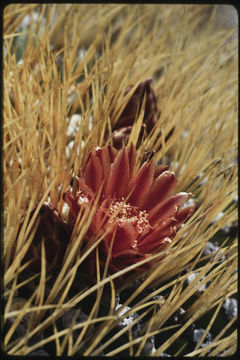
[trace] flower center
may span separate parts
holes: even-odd
[[[123,198],[122,197],[122,201],[114,201],[111,206],[110,209],[110,214],[111,216],[109,222],[118,224],[121,227],[124,223],[128,222],[135,226],[139,234],[144,233],[142,232],[150,227],[150,225],[148,219],[148,214],[146,210],[141,211],[137,207],[133,206],[130,204],[125,202]]]

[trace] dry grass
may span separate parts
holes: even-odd
[[[237,292],[237,240],[226,238],[219,250],[219,254],[199,259],[207,243],[220,229],[237,221],[237,209],[234,200],[237,194],[237,78],[237,44],[236,29],[217,26],[215,19],[217,9],[211,6],[163,5],[136,5],[72,4],[60,5],[14,4],[6,7],[4,13],[4,114],[3,133],[4,239],[4,275],[5,319],[16,317],[5,336],[3,347],[10,355],[26,355],[48,343],[54,343],[57,355],[66,354],[101,355],[115,355],[126,349],[132,357],[140,354],[148,337],[169,331],[168,320],[182,305],[186,311],[181,324],[175,325],[170,337],[157,346],[153,356],[158,356],[172,345],[190,325],[214,308],[214,313],[204,335],[211,330],[224,300]],[[74,229],[61,271],[55,277],[46,271],[44,246],[42,250],[42,273],[31,277],[22,261],[34,236],[34,221],[43,202],[49,200],[62,212],[63,203],[62,196],[92,147],[104,144],[105,129],[110,130],[134,90],[124,97],[124,89],[130,84],[136,85],[150,75],[153,79],[161,116],[155,129],[142,143],[138,150],[139,160],[146,149],[155,149],[157,159],[170,164],[178,179],[178,190],[192,192],[200,207],[177,234],[167,255],[158,262],[155,268],[145,275],[141,285],[117,311],[115,307],[115,293],[127,288],[132,281],[128,268],[110,276],[105,272],[95,285],[87,285],[79,279],[79,286],[75,293],[70,292],[78,274],[79,265],[101,240],[97,240],[85,254],[81,250],[81,244],[92,215],[86,212]],[[131,337],[132,323],[109,339],[105,337],[126,316],[119,313],[147,288],[151,289],[148,295],[131,307],[130,314],[141,308],[144,315],[151,310],[156,311],[144,325],[136,340]],[[203,337],[194,350],[185,355],[192,356],[216,355],[223,351],[225,356],[234,353],[237,345],[236,330],[226,336],[227,324],[207,347],[200,348]],[[82,301],[90,298],[92,293],[97,297],[86,322],[74,324],[69,328],[59,329],[58,319],[68,310],[80,306]],[[77,130],[68,158],[65,151],[70,139],[66,135],[71,115],[81,113],[81,126]],[[13,307],[16,293],[27,284],[34,284],[32,294],[20,308]],[[27,333],[18,339],[13,338],[14,331],[25,315],[29,316]],[[107,316],[99,316],[99,309],[106,287],[110,298]],[[26,37],[24,57],[17,62],[13,45]],[[104,350],[125,332],[129,340],[111,350]],[[194,281],[185,286],[186,277],[197,269],[198,274]],[[137,142],[137,136],[142,116],[133,129],[131,140]],[[30,16],[29,27],[22,29],[18,26],[26,15]],[[164,298],[160,310],[156,310],[159,300],[154,300],[153,296],[163,294]],[[114,280],[125,273],[127,275],[120,289]],[[26,217],[21,232],[17,235],[20,220],[25,213]],[[196,296],[198,290],[207,282],[211,283],[204,292]],[[82,329],[77,340],[73,338],[73,329]],[[28,222],[30,211],[37,206],[34,217]],[[174,127],[174,132],[166,142],[165,136]],[[225,213],[218,221],[212,222],[220,212]],[[36,343],[28,343],[35,336],[40,337]],[[48,329],[53,329],[41,339],[40,335]],[[39,20],[32,18],[37,12]],[[96,265],[99,271],[97,256]]]

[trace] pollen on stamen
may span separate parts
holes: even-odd
[[[139,234],[143,233],[146,229],[150,227],[150,225],[148,219],[148,214],[146,210],[141,211],[136,207],[124,202],[124,198],[122,198],[121,201],[117,201],[113,202],[110,208],[110,213],[111,217],[109,221],[110,223],[114,223],[119,225],[121,227],[124,223],[129,222],[133,224],[136,228]]]

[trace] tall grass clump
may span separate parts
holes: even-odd
[[[168,355],[175,356],[227,356],[237,351],[237,311],[235,306],[237,293],[237,143],[238,82],[237,22],[226,21],[227,14],[235,14],[235,8],[207,5],[98,4],[13,4],[5,7],[3,17],[3,230],[3,298],[4,308],[2,349],[7,355],[110,356]],[[102,229],[99,215],[106,204],[101,198],[103,193],[113,195],[110,206],[115,209],[115,192],[124,191],[122,184],[131,163],[131,149],[136,149],[134,175],[145,161],[149,170],[155,160],[156,170],[165,165],[176,179],[176,193],[187,194],[186,204],[191,210],[177,232],[173,226],[167,230],[167,240],[145,256],[130,252],[120,259],[113,243],[118,238],[124,242],[115,228],[109,241],[109,224],[122,221],[122,208],[110,217]],[[148,224],[147,216],[137,217],[145,212],[137,210],[149,180],[139,175],[134,181],[129,174],[131,191],[123,206],[133,199],[129,210],[136,211],[137,227],[143,219]],[[136,106],[136,111],[119,130],[122,114],[130,114],[129,106],[141,83],[148,84],[151,78],[151,96],[144,94]],[[97,180],[107,167],[98,154],[106,148],[100,153],[109,157],[118,176],[106,176],[107,188]],[[148,101],[158,107],[154,123],[148,128],[144,122]],[[118,150],[114,148],[117,135],[121,140]],[[79,207],[75,218],[72,213]]]

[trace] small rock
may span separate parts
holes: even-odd
[[[27,331],[28,323],[29,323],[30,315],[29,313],[26,313],[21,319],[18,325],[15,330],[18,337],[22,337],[26,335]],[[26,299],[19,297],[14,297],[10,309],[11,313],[13,311],[21,311],[21,310],[26,303]],[[16,321],[17,317],[18,316],[12,316],[14,317],[10,317],[8,320],[11,325]]]
[[[173,316],[173,319],[174,323],[178,323],[180,322],[182,317],[185,313],[185,310],[181,307],[173,314],[172,318]]]
[[[75,114],[73,114],[69,122],[69,124],[67,130],[67,136],[69,140],[70,140],[74,139],[78,131],[81,124],[82,119],[81,115]]]
[[[120,302],[120,294],[118,293],[116,293],[115,298],[115,302],[116,306],[115,304],[115,310],[118,306],[119,308]]]
[[[21,22],[17,29],[18,32],[26,30],[26,28],[30,27],[31,22],[32,20],[30,15],[26,15]],[[34,11],[32,14],[33,19],[34,23],[35,23],[39,22],[40,18],[40,17],[38,13]],[[45,20],[43,17],[42,20],[41,25],[44,26],[45,24]]]
[[[64,329],[68,329],[75,325],[85,321],[89,318],[88,317],[86,314],[79,310],[75,309],[71,309],[65,313],[62,317],[62,321],[63,327]],[[73,341],[77,341],[76,340],[82,330],[82,328],[78,328],[80,329],[73,330],[72,334],[73,336]]]
[[[132,326],[132,333],[133,339],[136,339],[138,337],[139,333],[139,331],[140,331],[143,324],[142,320],[139,320],[136,324]]]
[[[130,325],[133,321],[139,317],[140,316],[136,313],[134,313],[124,318],[119,322],[119,326],[122,328],[123,328]],[[134,339],[137,338],[137,337],[142,325],[142,321],[140,321],[138,322],[132,326],[132,335]],[[119,313],[118,317],[120,317],[132,308],[129,307],[127,306]],[[116,305],[115,310],[117,310],[123,305],[121,304],[117,304],[117,307]]]
[[[207,183],[208,179],[208,176],[206,176],[204,177],[204,173],[202,173],[201,172],[200,177],[203,177],[203,178],[199,185],[202,186],[206,183]]]
[[[74,143],[74,141],[72,140],[70,141],[69,142],[66,147],[66,150],[65,155],[67,160],[71,159],[70,158],[70,157]],[[76,156],[79,156],[80,152],[80,148],[81,147],[77,146],[76,151]],[[82,139],[82,147],[84,146],[84,142]]]
[[[154,336],[152,336],[148,338],[142,350],[141,355],[150,355],[154,352],[156,351],[155,346],[155,340]]]
[[[160,357],[171,357],[171,355],[166,353],[162,353],[161,355],[160,353]]]
[[[193,273],[188,276],[186,281],[187,283],[188,284],[189,284],[197,277],[198,273],[198,272],[194,273]],[[207,284],[206,283],[199,288],[197,290],[198,293],[201,293],[205,291],[207,287]],[[202,277],[203,280],[206,277]],[[195,285],[197,286],[197,285],[199,282]]]
[[[209,241],[209,242],[206,243],[206,246],[202,254],[203,254],[203,256],[211,255],[213,253],[217,252],[219,248],[219,247],[214,245],[213,243]]]
[[[203,328],[199,328],[201,329],[194,329],[192,334],[193,340],[193,341],[197,345],[205,331]],[[202,348],[210,344],[212,340],[212,336],[210,332],[208,332],[203,342],[200,347],[201,348]]]
[[[88,320],[88,316],[83,312],[73,308],[68,311],[62,316],[62,323],[64,328],[69,328],[71,327],[73,322],[74,322],[74,324],[80,323]],[[80,331],[82,330],[80,329],[79,329]]]
[[[130,287],[122,291],[121,290],[120,297],[120,301],[123,303],[128,299],[130,295],[128,294],[131,294],[141,286],[142,282],[143,281],[137,280],[135,280]],[[145,297],[150,294],[149,293],[147,289],[143,289],[143,291],[139,294],[137,296],[134,300],[134,302],[142,301],[141,300]]]
[[[74,90],[74,86],[71,86],[68,92],[68,96],[69,95],[67,100],[67,104],[68,106],[72,104],[77,100],[78,96],[76,92]]]
[[[225,226],[221,229],[224,233],[228,235],[232,238],[235,238],[237,236],[238,232],[238,222],[236,221],[232,223],[228,226]]]
[[[223,303],[223,307],[227,316],[230,321],[232,319],[237,315],[238,311],[238,304],[236,299],[232,298],[227,298]]]
[[[218,252],[219,248],[220,247],[216,245],[218,244],[215,244],[209,241],[210,242],[207,242],[206,246],[202,254],[204,256],[208,256],[217,252]],[[214,259],[217,257],[219,258],[217,259],[221,262],[225,261],[226,257],[225,255],[222,255],[220,258],[219,255],[216,255],[216,257]]]
[[[218,215],[214,218],[213,223],[215,223],[216,222],[224,216],[224,213],[222,212],[218,213],[220,214],[216,214]]]
[[[36,350],[30,353],[29,356],[50,356],[50,354],[46,352],[46,351],[42,349],[37,349],[39,350]]]
[[[11,292],[11,285],[10,287],[9,285],[5,287],[4,292],[4,296],[7,300],[8,299]],[[18,297],[19,293],[18,289],[15,289],[14,292],[13,298],[14,296],[14,298]]]

